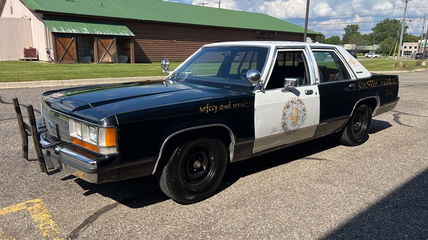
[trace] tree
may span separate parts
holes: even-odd
[[[324,43],[328,44],[339,45],[341,44],[341,40],[339,36],[332,36],[330,37],[325,39],[324,42]]]
[[[321,34],[316,36],[316,41],[322,43],[324,43],[326,38],[325,39],[325,35]]]
[[[365,45],[372,45],[374,44],[373,33],[369,33],[371,34],[363,34],[362,36],[365,42]]]
[[[403,37],[403,42],[418,42],[419,39],[420,41],[420,37],[416,36],[412,34],[408,34]]]
[[[350,44],[354,44],[358,47],[359,46],[364,46],[369,44],[369,42],[365,40],[364,36],[363,35],[359,33],[354,33],[356,34],[352,34],[349,38],[348,43]]]
[[[399,33],[401,28],[401,24],[399,20],[395,19],[389,19],[387,18],[382,21],[376,24],[376,26],[372,28],[373,34],[373,41],[376,45],[377,44],[387,39],[388,38],[398,39]],[[407,28],[408,27],[405,27],[405,33]]]
[[[393,53],[395,45],[396,45],[396,38],[392,37],[388,37],[387,39],[383,40],[380,44],[378,51],[378,53],[385,54],[385,55],[389,55]]]
[[[348,25],[344,28],[345,33],[342,40],[344,44],[350,43],[351,36],[352,36],[356,34],[362,35],[361,34],[359,31],[359,25],[354,24]]]

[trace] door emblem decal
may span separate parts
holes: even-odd
[[[304,123],[306,119],[306,106],[304,102],[300,99],[298,98],[291,98],[285,105],[283,109],[282,118],[281,124],[284,131],[287,133],[291,132],[301,127]]]

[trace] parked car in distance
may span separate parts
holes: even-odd
[[[418,59],[427,59],[428,56],[426,54],[424,58],[423,56],[423,53],[416,53],[415,57],[416,61]]]
[[[355,58],[357,58],[357,54],[355,50],[347,50],[347,52],[353,56]]]
[[[380,55],[379,55],[375,53],[367,53],[363,56],[366,58],[380,58]]]
[[[252,158],[276,150],[328,135],[334,134],[342,144],[353,146],[362,144],[368,140],[372,117],[393,109],[398,101],[399,80],[397,75],[372,74],[342,47],[324,44],[294,42],[246,41],[206,44],[174,70],[169,72],[169,60],[162,61],[162,69],[169,74],[163,82],[136,82],[87,86],[48,91],[42,94],[41,118],[36,121],[31,104],[27,109],[30,121],[29,126],[23,122],[18,100],[14,99],[23,145],[24,156],[28,156],[28,143],[25,139],[30,131],[42,171],[49,173],[63,170],[77,177],[92,183],[101,183],[117,181],[156,174],[161,191],[178,203],[189,204],[208,198],[217,191],[229,164]]]

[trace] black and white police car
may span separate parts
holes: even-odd
[[[226,42],[205,45],[169,74],[164,82],[153,83],[133,82],[122,84],[98,85],[50,91],[42,94],[42,118],[36,121],[29,105],[30,126],[23,121],[17,99],[15,104],[24,144],[24,157],[27,132],[32,130],[34,142],[42,170],[46,172],[58,171],[63,169],[80,178],[93,183],[109,182],[156,174],[163,192],[177,202],[187,204],[202,200],[212,195],[220,184],[228,164],[247,159],[281,148],[331,134],[337,133],[339,140],[346,145],[358,145],[367,141],[372,117],[394,108],[398,101],[398,76],[372,74],[342,47],[322,44],[293,42]],[[163,61],[164,70],[168,70],[168,61]]]

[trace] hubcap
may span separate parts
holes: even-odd
[[[191,152],[187,157],[184,171],[185,175],[185,179],[190,183],[197,183],[202,181],[206,178],[209,173],[214,159],[213,155],[210,150],[199,148]]]
[[[362,109],[359,109],[355,114],[352,121],[352,129],[355,137],[358,139],[362,138],[366,132],[368,126],[369,118],[368,113],[366,110]]]

